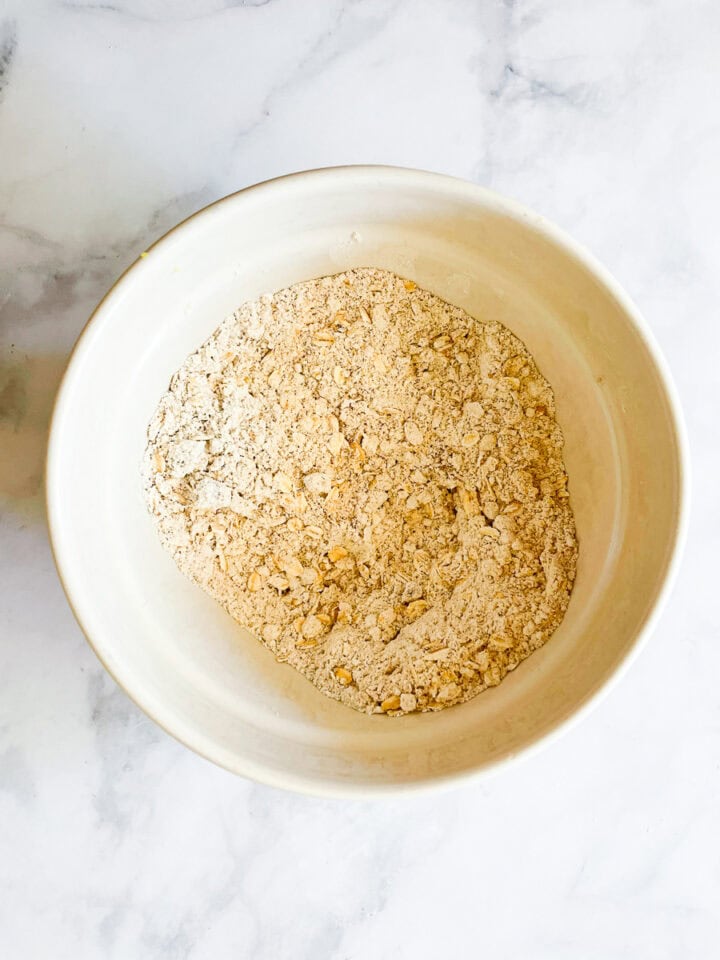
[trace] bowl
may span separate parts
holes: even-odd
[[[685,442],[677,401],[664,363],[642,318],[614,280],[588,253],[541,217],[476,185],[421,171],[365,166],[315,170],[259,184],[213,204],[174,228],[130,267],[96,309],[73,353],[54,411],[47,464],[48,516],[57,568],[77,619],[104,666],[134,701],[165,730],[205,757],[232,771],[272,785],[323,795],[358,796],[430,787],[484,774],[528,753],[580,717],[626,666],[656,621],[675,569],[686,515]],[[526,343],[555,392],[580,546],[576,583],[565,619],[553,638],[494,689],[440,713],[391,718],[363,715],[325,697],[289,666],[281,664],[204,593],[185,579],[161,547],[143,500],[140,469],[149,418],[178,365],[242,302],[293,283],[361,265],[396,271],[476,316],[499,319]]]

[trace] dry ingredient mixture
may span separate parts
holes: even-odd
[[[442,708],[464,701],[495,684],[549,638],[564,616],[575,575],[577,545],[552,391],[522,343],[499,322],[475,319],[408,280],[378,269],[358,269],[296,285],[242,306],[179,368],[151,421],[145,467],[147,501],[162,540],[182,570],[258,636],[280,661],[290,663],[327,695],[361,711],[394,715]]]

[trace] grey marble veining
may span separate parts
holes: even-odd
[[[33,0],[0,2],[0,955],[9,958],[164,958],[168,960],[410,958],[445,955],[598,960],[626,958],[707,958],[720,950],[720,722],[717,566],[720,537],[717,421],[720,279],[720,111],[718,107],[720,7],[700,0],[620,0],[596,5],[566,0],[313,0],[176,0]],[[49,411],[70,349],[98,298],[145,246],[188,213],[246,184],[292,170],[348,162],[383,162],[434,169],[476,180],[537,208],[589,246],[619,278],[643,310],[668,358],[685,406],[694,460],[694,508],[685,564],[658,631],[628,675],[588,719],[545,752],[497,778],[442,795],[369,804],[322,801],[282,794],[232,777],[181,748],[138,711],[102,670],[73,620],[54,571],[44,526],[42,468]]]

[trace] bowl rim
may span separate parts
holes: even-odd
[[[544,749],[580,723],[623,678],[656,627],[673,588],[680,565],[687,536],[690,505],[690,462],[688,438],[679,398],[669,367],[643,315],[609,271],[581,244],[554,223],[520,203],[470,181],[440,173],[389,165],[359,164],[315,168],[283,175],[244,187],[209,204],[180,221],[151,244],[117,278],[92,311],[71,352],[52,410],[45,466],[45,495],[50,547],[59,578],[73,615],[100,663],[129,698],[165,732],[203,758],[233,773],[263,784],[311,796],[347,799],[365,799],[433,792],[488,778]],[[661,585],[643,622],[615,669],[571,714],[546,733],[538,735],[517,751],[476,768],[399,783],[356,784],[283,772],[235,756],[231,758],[210,739],[181,724],[159,719],[142,690],[122,679],[108,664],[100,642],[93,639],[80,614],[80,606],[63,574],[64,546],[57,520],[61,507],[61,486],[58,466],[61,429],[74,385],[82,377],[84,356],[89,347],[90,335],[98,329],[107,303],[152,250],[191,222],[206,217],[224,203],[289,189],[299,193],[322,181],[355,181],[365,179],[411,184],[428,191],[440,190],[468,197],[532,228],[582,266],[608,290],[633,325],[651,359],[667,401],[677,452],[678,486],[677,516],[670,553]]]

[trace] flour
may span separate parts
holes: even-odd
[[[466,700],[496,683],[550,637],[566,611],[575,574],[577,545],[552,391],[519,339],[493,320],[477,320],[407,280],[377,269],[359,269],[297,285],[241,306],[176,373],[151,422],[145,466],[146,497],[162,541],[182,571],[214,597],[240,623],[252,630],[280,661],[294,666],[324,693],[362,711],[394,715],[443,708]]]

